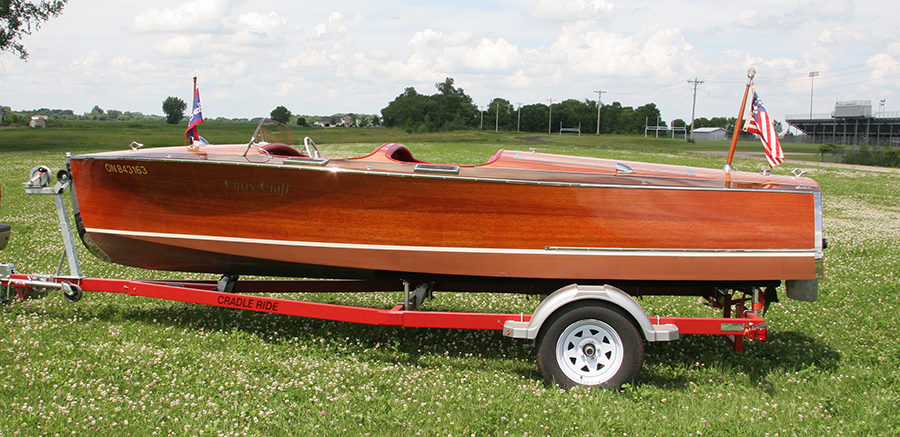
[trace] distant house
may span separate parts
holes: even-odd
[[[727,132],[724,128],[718,127],[705,127],[703,128],[695,128],[692,132],[692,138],[696,140],[727,140]]]
[[[322,127],[326,128],[342,126],[345,127],[357,127],[357,119],[355,114],[350,114],[342,116],[336,115],[318,120],[313,123],[314,126]]]
[[[49,117],[46,115],[32,115],[30,123],[29,121],[29,126],[33,128],[35,127],[39,127],[43,128],[46,127],[46,121]]]

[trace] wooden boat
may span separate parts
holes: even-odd
[[[71,156],[67,160],[74,186],[76,218],[83,241],[97,255],[112,262],[148,269],[246,275],[334,278],[456,278],[475,281],[500,280],[530,282],[545,280],[582,283],[765,284],[785,280],[814,285],[821,272],[823,251],[821,191],[816,182],[809,178],[504,150],[482,165],[454,165],[419,161],[404,144],[386,143],[364,157],[344,159],[323,159],[310,141],[303,152],[285,144],[257,141],[250,144],[152,148]]]

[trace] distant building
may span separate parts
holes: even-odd
[[[326,128],[343,126],[341,127],[358,127],[358,121],[355,114],[342,115],[344,116],[335,115],[323,118],[314,122],[312,125]]]
[[[692,132],[692,138],[696,140],[714,140],[718,141],[727,139],[727,132],[724,128],[718,127],[703,127],[701,128],[695,128]]]
[[[802,141],[817,144],[833,143],[843,145],[857,145],[866,144],[872,146],[900,146],[900,112],[886,112],[882,109],[873,114],[871,101],[840,101],[835,104],[834,111],[830,114],[808,114],[786,115],[786,123],[805,134]]]
[[[344,116],[340,118],[339,124],[345,127],[354,127],[356,126],[355,121],[356,123],[356,119],[355,114],[349,114]]]
[[[43,128],[46,127],[46,121],[49,117],[46,115],[35,115],[31,117],[31,121],[29,122],[29,126],[33,128],[35,127],[39,127]]]

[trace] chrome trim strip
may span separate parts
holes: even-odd
[[[636,251],[641,252],[656,252],[665,253],[667,252],[685,254],[683,253],[713,253],[717,254],[740,253],[813,253],[813,249],[690,249],[668,248],[607,248],[585,247],[568,247],[549,246],[544,249],[552,252],[556,250],[567,251],[594,251],[615,252],[619,253]]]
[[[247,238],[204,235],[164,233],[87,228],[87,233],[93,233],[142,238],[159,238],[201,241],[213,241],[250,244],[261,244],[296,247],[375,250],[421,252],[532,255],[605,256],[614,255],[618,256],[707,257],[711,256],[743,258],[748,257],[805,257],[814,256],[813,251],[753,250],[730,250],[718,251],[689,249],[677,250],[644,249],[624,250],[619,249],[603,250],[587,250],[576,248],[532,249],[416,246],[319,242]]]
[[[553,159],[546,157],[549,155],[541,155],[541,158],[533,157],[531,153],[517,151],[513,155],[514,159],[519,159],[528,161],[552,163],[558,164],[575,165],[585,167],[609,168],[613,169],[620,165],[606,165],[573,161],[562,159]],[[690,167],[684,166],[685,173],[654,170],[638,168],[638,170],[649,173],[653,173],[670,175],[689,176],[695,176],[695,174]]]
[[[192,164],[223,165],[286,168],[309,171],[327,171],[333,173],[362,174],[392,177],[413,177],[446,179],[448,174],[412,173],[403,173],[368,170],[355,170],[325,165],[321,166],[293,166],[263,162],[256,163],[251,162],[196,160],[189,160],[166,158],[118,157],[96,157],[92,156],[88,159],[121,161],[122,160],[146,162],[176,162]],[[673,186],[604,184],[592,183],[556,182],[510,179],[484,178],[464,176],[456,176],[458,180],[481,182],[495,182],[495,183],[566,187],[605,188],[675,190],[694,191],[758,192],[777,193],[808,194],[811,191],[797,191],[797,189],[765,189],[714,187]]]
[[[283,160],[283,164],[293,165],[316,166],[321,167],[327,165],[329,161],[328,159],[317,158],[303,157],[290,157]]]
[[[428,164],[420,164],[415,164],[414,172],[419,173],[446,174],[459,174],[460,167],[456,165]]]
[[[815,241],[816,255],[817,259],[823,259],[824,255],[823,238],[824,240],[823,227],[823,200],[821,191],[814,192],[815,214],[815,236],[814,234]]]

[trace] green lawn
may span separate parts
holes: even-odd
[[[734,435],[895,435],[900,427],[900,350],[896,315],[900,305],[900,174],[806,166],[823,188],[826,238],[826,276],[815,304],[783,299],[768,312],[769,342],[750,342],[743,353],[733,352],[720,337],[690,336],[671,343],[649,344],[640,379],[619,391],[561,390],[543,383],[536,367],[532,342],[504,338],[500,332],[376,327],[249,312],[113,294],[87,293],[79,303],[67,303],[59,292],[47,292],[0,307],[0,435],[270,435],[293,434],[452,435]],[[0,259],[27,273],[54,273],[62,253],[53,204],[49,197],[24,195],[21,185],[33,165],[46,164],[55,170],[64,163],[63,153],[124,148],[133,140],[151,146],[181,144],[184,126],[105,124],[43,129],[0,129],[0,183],[4,186],[0,222],[12,224],[15,235]],[[461,163],[483,162],[501,148],[609,157],[721,168],[725,159],[688,152],[705,148],[724,151],[728,144],[699,144],[635,137],[516,134],[483,132],[419,135],[380,129],[309,129],[295,134],[313,136],[324,156],[357,156],[386,141],[405,142],[419,159]],[[531,311],[537,303],[523,296],[438,294],[429,308],[510,312]],[[648,314],[666,316],[715,316],[695,298],[653,297],[641,302]],[[81,251],[86,276],[126,278],[184,278],[198,275],[142,271],[104,263]],[[200,133],[213,142],[247,142],[253,125],[205,122]],[[324,301],[387,307],[400,299],[396,293],[321,295]],[[764,159],[737,158],[736,166],[753,170],[765,166]],[[759,142],[744,142],[738,150],[760,151]],[[808,151],[811,146],[786,146],[789,151]],[[786,175],[794,165],[775,169]]]

